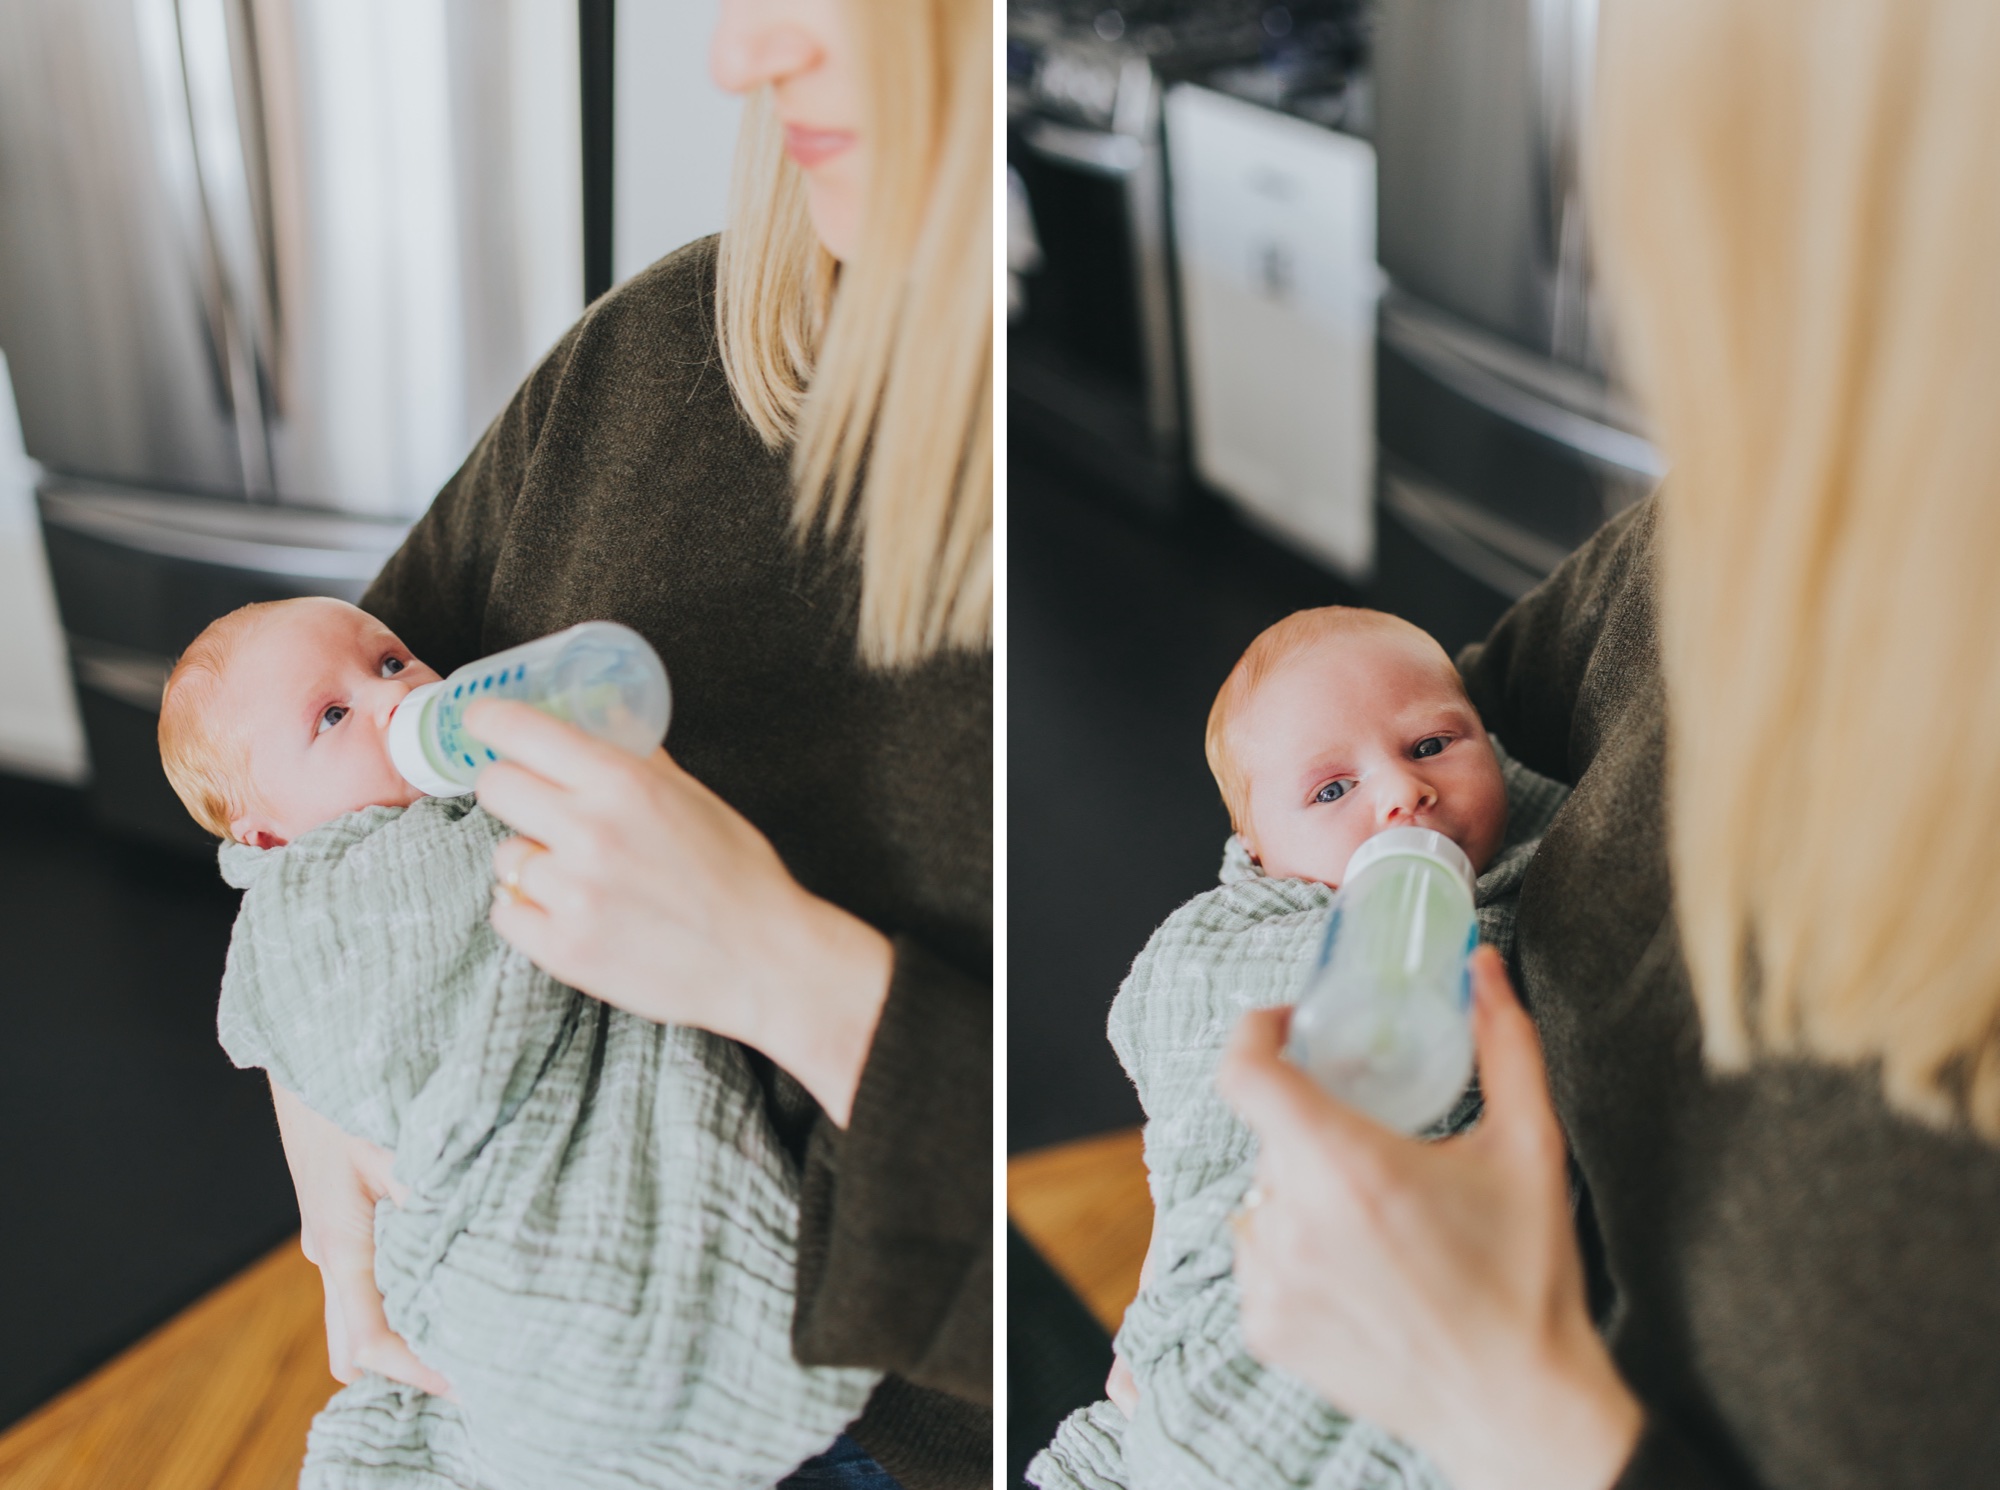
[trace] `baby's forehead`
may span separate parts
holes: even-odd
[[[1465,698],[1463,682],[1454,664],[1435,640],[1420,629],[1386,617],[1379,621],[1325,632],[1301,643],[1290,657],[1273,669],[1267,682],[1315,663],[1348,662],[1366,666],[1373,677],[1390,677],[1411,689]]]
[[[340,602],[313,598],[282,603],[245,618],[245,628],[236,641],[236,649],[239,653],[247,649],[264,652],[287,651],[328,655],[350,649],[359,634],[381,628],[371,617]]]
[[[326,668],[354,649],[358,623],[332,606],[301,605],[280,605],[241,618],[216,659],[221,692],[228,695],[227,708],[239,712],[280,700],[290,691],[318,685]]]
[[[1424,633],[1358,628],[1304,642],[1268,671],[1250,696],[1232,728],[1244,768],[1250,774],[1296,768],[1300,754],[1317,755],[1339,741],[1355,743],[1379,728],[1398,729],[1419,717],[1429,721],[1439,709],[1469,705],[1460,677],[1448,658]]]

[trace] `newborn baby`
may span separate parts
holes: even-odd
[[[1206,739],[1207,757],[1246,853],[1268,877],[1306,879],[1337,888],[1359,843],[1388,827],[1420,827],[1443,833],[1464,849],[1476,873],[1485,870],[1499,846],[1507,822],[1507,799],[1497,755],[1449,657],[1426,632],[1386,613],[1343,606],[1298,612],[1262,632],[1232,670],[1211,710]]]
[[[305,599],[244,608],[215,623],[181,657],[162,699],[161,750],[171,783],[199,822],[223,837],[223,875],[245,891],[224,976],[217,1027],[236,1064],[260,1067],[340,1128],[392,1150],[407,1202],[378,1207],[376,1273],[390,1324],[454,1386],[455,1403],[371,1375],[338,1393],[316,1419],[300,1484],[308,1490],[459,1486],[472,1490],[523,1490],[652,1484],[746,1490],[769,1486],[833,1441],[866,1403],[876,1372],[798,1366],[790,1342],[797,1241],[797,1174],[767,1122],[760,1089],[738,1046],[704,1032],[641,1021],[556,983],[501,941],[488,924],[492,852],[507,830],[465,798],[427,799],[396,775],[385,742],[390,713],[407,692],[437,677],[375,619],[335,600]]]
[[[1332,606],[1291,615],[1258,636],[1225,681],[1208,718],[1207,754],[1235,830],[1225,849],[1219,885],[1180,908],[1148,940],[1112,1006],[1109,1035],[1146,1108],[1145,1152],[1156,1219],[1139,1295],[1125,1315],[1111,1387],[1118,1397],[1073,1414],[1028,1472],[1044,1490],[1225,1490],[1444,1488],[1422,1458],[1372,1425],[1348,1421],[1296,1380],[1260,1366],[1245,1352],[1238,1327],[1229,1219],[1252,1177],[1255,1139],[1213,1093],[1214,1068],[1243,1010],[1294,1001],[1316,960],[1335,892],[1358,845],[1388,827],[1426,827],[1454,839],[1477,871],[1480,935],[1511,953],[1514,900],[1541,833],[1568,791],[1512,762],[1486,733],[1449,658],[1425,632],[1383,612]],[[1432,1135],[1459,1131],[1478,1116],[1475,1086]]]

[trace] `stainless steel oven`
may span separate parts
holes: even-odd
[[[1122,29],[1111,40],[1058,27],[1046,13],[1015,21],[1009,47],[1009,163],[1024,188],[1040,255],[1010,329],[1010,412],[1082,466],[1148,507],[1170,506],[1179,482],[1180,413],[1168,252],[1157,76],[1148,58],[1124,43]]]

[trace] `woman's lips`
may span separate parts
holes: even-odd
[[[855,143],[857,136],[851,131],[809,128],[797,125],[785,125],[785,149],[801,169],[810,170],[848,149]]]

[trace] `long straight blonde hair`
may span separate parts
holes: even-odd
[[[723,363],[742,409],[769,447],[791,446],[798,527],[852,536],[862,560],[859,642],[863,658],[884,668],[916,662],[947,649],[983,649],[992,638],[992,12],[985,0],[848,0],[845,9],[863,63],[867,137],[875,158],[861,241],[850,262],[837,266],[813,233],[802,171],[788,158],[767,94],[746,105],[718,274],[718,323]]]
[[[1670,847],[1678,922],[1713,1066],[1738,1070],[1762,1052],[1879,1067],[1887,1100],[1906,1113],[2000,1138],[2000,344],[2000,11],[1992,0],[1611,0],[1603,23],[1594,204],[1621,345],[1672,463],[1660,500],[1660,636],[1668,698]]]

